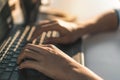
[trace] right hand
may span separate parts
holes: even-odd
[[[19,69],[29,68],[34,69],[40,72],[41,72],[47,76],[48,76],[55,80],[103,80],[100,77],[95,74],[85,67],[78,63],[73,59],[67,55],[59,49],[53,45],[48,44],[46,45],[39,45],[29,44],[25,46],[22,52],[19,56],[17,62],[17,63],[21,65],[19,65]],[[23,63],[22,61],[27,58],[33,59],[31,60],[25,60]]]
[[[54,44],[52,43],[65,44],[72,43],[76,41],[79,37],[77,36],[80,35],[75,33],[77,29],[77,27],[78,25],[74,23],[70,22],[66,22],[61,20],[55,20],[53,21],[43,21],[38,24],[37,27],[32,36],[32,39],[30,40],[33,40],[39,36],[44,32],[53,31],[57,31],[59,33],[59,37],[51,37],[46,39],[45,42],[46,43],[50,43]]]
[[[48,76],[56,80],[68,80],[73,79],[70,77],[74,75],[71,75],[76,72],[71,70],[75,67],[73,66],[79,66],[79,64],[74,60],[63,52],[53,45],[48,45],[50,44],[44,45],[37,45],[29,44],[25,46],[21,54],[19,55],[17,63],[20,64],[19,67],[20,69],[29,68],[34,69],[40,72],[41,72],[47,76]],[[25,59],[28,58],[33,59],[31,60],[27,60],[23,62],[21,62]]]

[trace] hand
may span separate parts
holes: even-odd
[[[83,66],[78,63],[70,57],[54,46],[52,45],[36,45],[30,44],[28,45],[27,45],[19,56],[18,59],[17,63],[20,64],[19,67],[20,69],[27,68],[31,68],[43,73],[47,76],[48,76],[55,80],[103,80],[97,76],[92,72]],[[26,58],[29,58],[33,60],[27,60],[21,63],[22,60]]]
[[[75,33],[77,29],[77,24],[71,22],[67,22],[60,20],[56,20],[58,21],[45,21],[41,22],[38,24],[36,29],[33,34],[32,39],[33,40],[39,36],[41,35],[39,34],[42,34],[44,32],[53,31],[57,31],[59,33],[59,37],[51,37],[46,39],[45,42],[46,43],[55,43],[66,44],[75,42],[79,37],[77,36],[80,35]]]
[[[19,56],[18,59],[18,64],[21,63],[19,67],[20,69],[27,68],[31,68],[39,71],[52,78],[56,80],[70,80],[68,74],[69,73],[71,72],[68,70],[73,70],[71,69],[75,66],[71,66],[74,64],[72,63],[76,63],[73,59],[68,56],[61,51],[59,49],[52,45],[41,45],[41,46],[29,44],[30,45],[27,45]],[[22,63],[21,62],[21,61],[26,58],[30,58],[35,60],[36,61],[31,61],[29,60]],[[64,78],[66,77],[67,79]]]

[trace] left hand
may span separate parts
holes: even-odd
[[[45,21],[39,22],[41,23],[37,25],[36,29],[33,34],[32,37],[31,41],[32,40],[33,40],[38,37],[44,32],[46,32],[46,33],[50,31],[55,31],[59,33],[59,36],[57,37],[50,37],[46,39],[45,38],[45,43],[54,44],[54,43],[61,44],[67,44],[75,42],[77,40],[78,40],[80,34],[76,34],[76,33],[78,26],[76,23],[63,21],[64,20],[56,20],[58,21],[55,20],[53,21]]]

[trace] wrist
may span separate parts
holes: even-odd
[[[68,69],[70,70],[69,73],[68,72],[66,76],[68,76],[63,80],[103,80],[103,79],[90,70],[87,68],[81,65],[76,63],[76,64],[71,67],[73,69]]]
[[[93,29],[92,29],[94,25],[94,22],[92,21],[88,21],[83,23],[78,23],[76,28],[75,28],[73,32],[74,34],[74,36],[75,34],[77,38],[80,38],[85,35],[89,34],[93,32]]]

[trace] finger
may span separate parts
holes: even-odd
[[[41,36],[39,35],[43,33],[43,32],[56,31],[59,33],[62,33],[63,29],[63,28],[58,25],[58,23],[51,23],[53,24],[49,24],[41,26],[41,29],[37,29],[37,32],[36,30],[32,36],[31,40],[33,40],[39,36]]]
[[[37,45],[31,44],[27,44],[25,47],[25,48],[35,52],[40,54],[44,55],[45,52],[46,54],[46,50],[44,46],[42,45]]]
[[[25,49],[23,53],[20,54],[17,60],[17,62],[19,65],[22,61],[23,60],[26,58],[29,58],[35,60],[41,59],[43,56],[33,51],[26,49]]]
[[[52,44],[45,44],[42,46],[47,47],[49,47],[52,48],[56,46]]]
[[[56,22],[55,20],[44,20],[39,22],[38,21],[37,26],[45,25],[46,24],[50,24]]]
[[[25,51],[21,51],[23,52],[18,56],[17,63],[20,64],[24,58],[32,58],[30,56],[32,55],[30,53],[32,52],[28,52],[24,50]],[[26,55],[27,54],[29,55]]]
[[[59,44],[67,44],[69,42],[67,38],[65,37],[56,37],[58,38],[54,37],[56,38],[49,38],[45,40],[45,43],[49,44],[47,43],[52,44],[56,43]]]
[[[44,25],[42,26],[40,31],[54,31],[52,30],[60,31],[61,29],[60,25],[57,25],[59,24],[55,22],[55,23]]]
[[[40,33],[36,31],[35,31],[32,36],[30,40],[31,42],[35,39],[40,36]]]
[[[19,69],[27,68],[34,69],[38,71],[42,70],[41,67],[40,65],[39,67],[40,61],[39,63],[35,61],[28,61],[30,60],[26,61],[20,64]]]
[[[38,31],[40,31],[42,26],[45,25],[55,23],[57,22],[54,20],[52,21],[48,20],[44,20],[46,21],[41,21],[36,25],[36,29],[33,33],[31,38],[30,41],[32,41],[39,36],[40,36],[41,33]]]

